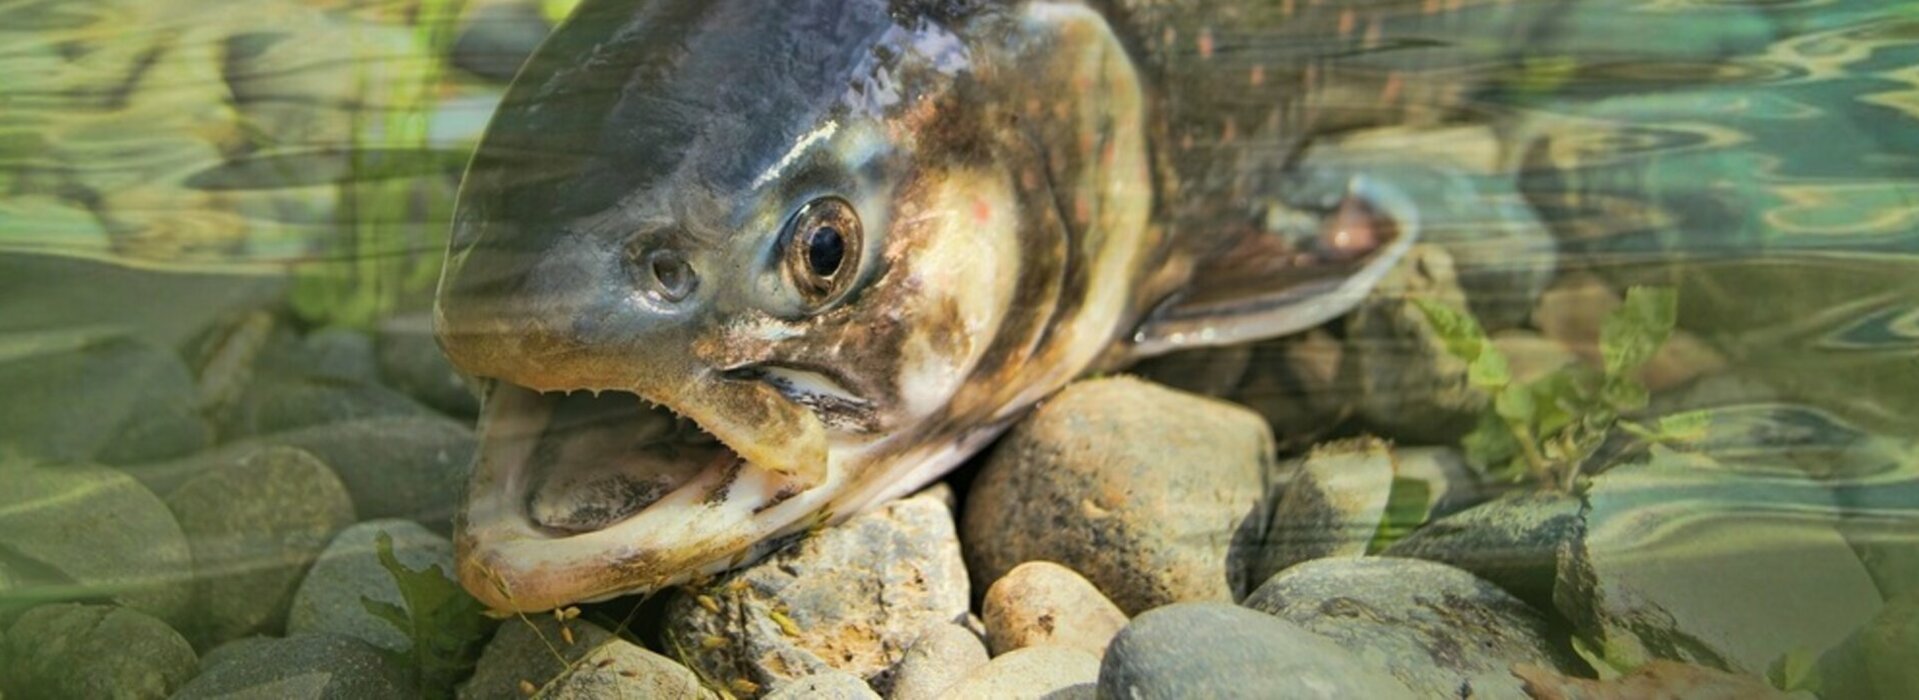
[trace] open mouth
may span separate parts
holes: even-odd
[[[544,427],[494,437],[502,440],[532,443],[521,468],[526,517],[542,530],[562,536],[602,530],[628,519],[704,473],[740,469],[744,460],[690,420],[628,392],[553,392],[537,394],[506,385],[502,390],[528,392],[516,403],[547,415]],[[533,428],[531,421],[515,427]]]

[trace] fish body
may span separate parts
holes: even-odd
[[[1443,91],[1469,91],[1484,57],[1467,50],[1447,64],[1390,42],[1395,21],[1426,29],[1433,7],[1423,2],[1334,3],[588,0],[541,48],[511,87],[464,180],[434,320],[451,361],[486,385],[481,450],[456,538],[461,582],[496,609],[534,610],[659,588],[740,565],[794,533],[921,487],[982,448],[1034,404],[1075,378],[1167,350],[1278,335],[1319,324],[1349,309],[1417,235],[1417,213],[1389,183],[1296,178],[1300,148],[1318,133],[1458,119]],[[1505,19],[1508,3],[1470,4]],[[1408,70],[1437,65],[1437,78]]]

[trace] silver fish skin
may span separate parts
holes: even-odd
[[[1331,187],[1304,184],[1299,153],[1317,135],[1372,127],[1454,123],[1476,117],[1458,106],[1504,56],[1394,44],[1396,30],[1427,35],[1443,20],[1493,33],[1526,19],[1507,3],[1360,2],[1052,2],[587,0],[525,66],[492,122],[463,184],[435,313],[437,337],[454,364],[486,385],[482,445],[456,537],[461,582],[492,608],[529,611],[657,589],[743,564],[796,533],[921,487],[977,452],[1032,406],[1073,379],[1173,349],[1280,335],[1319,324],[1351,308],[1417,236],[1417,209],[1388,183],[1354,177]]]

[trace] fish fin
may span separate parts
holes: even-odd
[[[1147,314],[1130,339],[1130,356],[1136,360],[1182,349],[1235,344],[1303,331],[1335,319],[1355,307],[1401,258],[1418,238],[1419,224],[1413,205],[1397,188],[1359,175],[1347,181],[1345,189],[1308,206],[1273,206],[1260,226],[1236,237],[1197,262],[1186,285]]]

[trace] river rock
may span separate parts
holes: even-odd
[[[1568,676],[1542,667],[1527,665],[1516,666],[1512,673],[1521,680],[1527,697],[1540,700],[1785,700],[1789,697],[1756,678],[1696,665],[1656,659],[1621,677],[1599,680]]]
[[[221,423],[222,434],[238,438],[271,434],[311,426],[373,418],[413,416],[431,413],[428,409],[396,391],[370,383],[341,381],[337,379],[272,375],[258,378],[251,383],[234,406],[224,413]]]
[[[1456,567],[1496,585],[1539,610],[1552,610],[1558,551],[1579,532],[1581,501],[1576,497],[1556,491],[1518,491],[1430,523],[1380,552],[1385,556],[1423,559]]]
[[[932,700],[943,697],[944,691],[990,661],[986,648],[977,633],[959,624],[937,624],[929,627],[907,650],[900,663],[895,668],[890,700]]]
[[[7,566],[7,589],[0,592],[0,624],[4,624],[22,600],[41,602],[102,597],[177,625],[186,620],[192,593],[193,556],[188,541],[166,504],[129,476],[111,468],[79,464],[46,467],[0,454],[0,532],[0,561],[16,555],[34,564],[30,567]]]
[[[996,657],[952,686],[940,697],[952,700],[994,700],[1009,699],[1092,700],[1100,669],[1100,658],[1079,649],[1057,646],[1034,646],[1014,650]]]
[[[398,518],[414,520],[443,535],[449,531],[451,520],[460,505],[477,442],[471,429],[453,420],[434,415],[375,418],[313,426],[233,443],[192,458],[129,468],[129,472],[157,491],[166,492],[196,474],[267,446],[295,447],[314,454],[332,468],[350,492],[358,514],[366,519]]]
[[[1341,371],[1343,349],[1340,341],[1323,329],[1315,329],[1304,333],[1260,342],[1251,346],[1250,366],[1232,399],[1261,415],[1273,429],[1279,452],[1290,452],[1310,446],[1345,422],[1353,412],[1355,391],[1350,382],[1351,376]]]
[[[560,621],[551,615],[531,615],[505,622],[483,650],[473,675],[458,688],[457,697],[461,700],[524,700],[523,684],[538,688],[545,687],[586,654],[615,639],[614,635],[598,625],[578,619]]]
[[[827,670],[795,680],[783,683],[764,696],[768,700],[880,700],[881,696],[875,692],[858,676],[838,671]]]
[[[1472,428],[1489,400],[1486,394],[1469,386],[1466,363],[1451,354],[1413,300],[1425,299],[1463,309],[1465,305],[1448,253],[1434,246],[1415,246],[1402,261],[1347,318],[1343,371],[1350,375],[1362,424],[1371,430],[1407,442],[1449,444]]]
[[[1131,377],[1086,380],[1069,386],[1023,420],[996,447],[971,488],[962,525],[974,582],[983,588],[1025,561],[1054,561],[1082,574],[1124,611],[1134,612],[1181,600],[1231,600],[1228,572],[1239,568],[1231,545],[1249,514],[1259,512],[1275,472],[1271,433],[1261,417],[1235,405],[1170,390]]]
[[[1548,624],[1541,614],[1495,586],[1458,569],[1427,561],[1384,557],[1319,559],[1294,566],[1274,576],[1244,601],[1245,606],[1288,620],[1341,646],[1372,668],[1384,670],[1423,697],[1522,697],[1520,681],[1508,672],[1514,664],[1525,663],[1567,672],[1583,669],[1581,662],[1552,644]]]
[[[1200,602],[1171,605],[1142,613],[1115,637],[1099,668],[1098,697],[1155,700],[1198,697],[1215,698],[1361,698],[1391,700],[1416,697],[1402,682],[1365,664],[1341,647],[1292,623],[1273,616],[1229,604]]]
[[[1262,581],[1295,564],[1325,557],[1364,555],[1383,523],[1394,483],[1394,457],[1386,443],[1368,438],[1320,445],[1304,458],[1279,500],[1258,549],[1258,555],[1251,564],[1250,581]]]
[[[5,650],[0,650],[0,686],[20,697],[163,699],[172,694],[198,671],[198,660],[191,645],[164,622],[136,610],[110,605],[55,604],[35,608],[22,615],[6,634]]]
[[[798,541],[754,565],[724,576],[708,586],[688,590],[667,605],[664,633],[688,653],[686,661],[715,683],[733,684],[736,679],[761,690],[829,668],[856,674],[881,691],[890,688],[890,671],[927,626],[964,619],[971,597],[950,508],[938,493],[923,493],[857,516]]]
[[[206,448],[213,438],[210,425],[198,414],[196,387],[184,361],[168,350],[129,338],[116,338],[0,361],[0,413],[0,435],[25,456],[52,462],[97,461],[120,464],[178,457]]]
[[[1207,396],[1225,397],[1231,395],[1248,372],[1254,352],[1252,344],[1240,344],[1179,351],[1147,359],[1131,367],[1128,371],[1148,381],[1181,391]]]
[[[1618,467],[1593,478],[1587,491],[1582,530],[1562,551],[1555,601],[1558,608],[1609,663],[1628,668],[1655,657],[1683,661],[1754,675],[1764,672],[1773,660],[1795,649],[1828,649],[1871,618],[1881,602],[1873,581],[1838,529],[1837,505],[1831,491],[1818,481],[1767,468],[1745,471],[1700,457],[1657,451],[1649,462]]]
[[[1820,656],[1816,664],[1817,689],[1824,698],[1894,699],[1919,697],[1919,666],[1913,663],[1915,649],[1919,651],[1919,590],[1892,598],[1869,623]]]
[[[479,401],[441,350],[432,333],[430,317],[424,313],[397,317],[381,322],[376,337],[377,357],[380,375],[387,384],[440,411],[456,417],[467,418],[478,416]]]
[[[197,574],[194,616],[184,630],[202,646],[246,635],[277,632],[303,574],[334,534],[354,521],[354,507],[339,479],[326,464],[306,451],[283,447],[258,450],[193,478],[167,496],[167,503],[192,545]]]
[[[1024,647],[1048,645],[1078,649],[1099,658],[1113,635],[1127,623],[1127,616],[1088,581],[1070,569],[1048,562],[1028,562],[1018,566],[990,587],[985,595],[982,610],[989,647],[996,656]]]
[[[539,687],[533,697],[542,700],[602,700],[606,698],[643,698],[663,700],[705,700],[712,697],[692,671],[668,658],[619,638],[612,638],[600,644],[548,684]]]
[[[409,609],[390,573],[378,561],[376,541],[381,532],[391,537],[395,557],[403,566],[416,571],[435,566],[450,577],[453,567],[453,546],[449,540],[411,521],[388,519],[358,523],[339,532],[319,555],[294,594],[288,614],[287,629],[288,634],[327,632],[353,637],[391,651],[406,651],[412,643],[388,622],[369,613],[361,601],[365,598]]]
[[[246,643],[222,655],[219,663],[207,663],[201,673],[173,696],[172,700],[230,700],[234,698],[273,698],[277,700],[406,700],[417,696],[408,690],[408,673],[375,648],[356,639],[330,634],[314,634]]]

